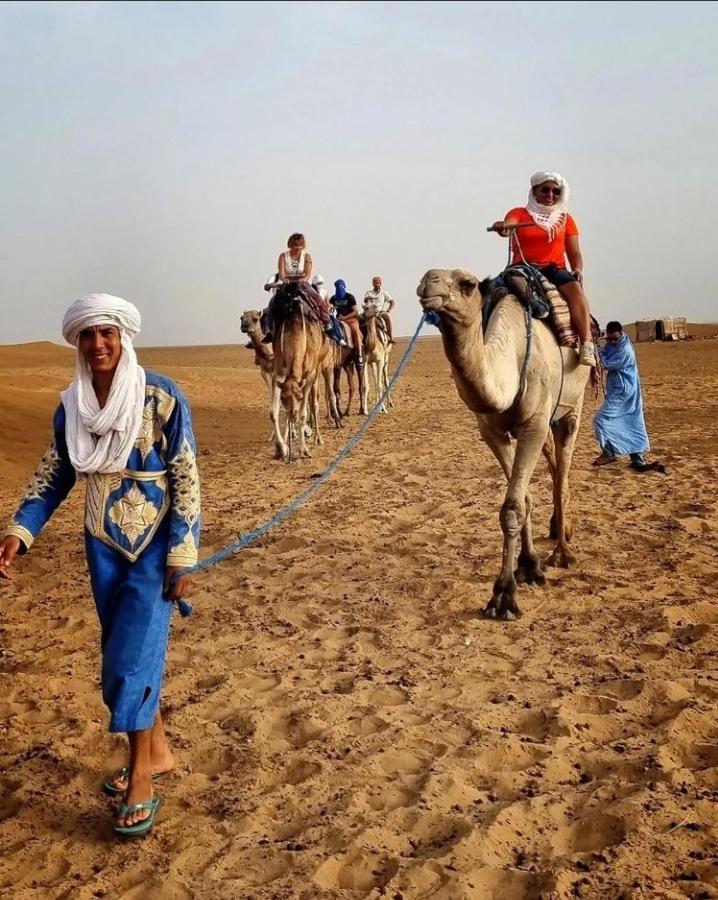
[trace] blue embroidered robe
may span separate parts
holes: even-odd
[[[102,695],[111,712],[110,731],[139,731],[150,727],[158,710],[172,604],[163,598],[163,582],[167,566],[189,567],[197,562],[200,527],[200,498],[195,444],[189,407],[177,384],[165,377],[147,370],[145,406],[140,431],[123,473],[87,475],[85,511],[85,545],[93,592],[102,630]],[[54,438],[37,469],[6,534],[18,536],[26,551],[76,482],[76,474],[70,461],[65,440],[65,410],[61,404],[54,415]]]
[[[641,454],[648,451],[650,447],[644,420],[641,386],[634,348],[628,336],[623,334],[616,344],[608,344],[600,352],[601,361],[607,370],[606,391],[605,401],[594,417],[594,427],[596,438],[602,450],[610,455]]]

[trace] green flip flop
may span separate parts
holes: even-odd
[[[145,819],[130,826],[114,826],[114,832],[121,837],[135,837],[144,835],[149,833],[153,826],[162,801],[159,796],[155,796],[149,801],[143,802],[129,806],[123,802],[119,805],[119,816],[125,816],[140,810],[150,810],[150,815]]]
[[[113,784],[113,781],[119,779],[127,781],[129,777],[129,767],[122,767],[115,775],[107,776],[102,785],[102,789],[106,794],[113,795],[123,795],[126,791],[126,787],[120,788]],[[168,772],[162,772],[160,773],[153,773],[151,777],[153,781],[157,780],[168,774]]]

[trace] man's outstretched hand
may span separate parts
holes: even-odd
[[[20,539],[13,535],[9,535],[0,542],[0,579],[4,579],[10,581],[12,577],[9,570],[13,563],[15,557],[20,549],[21,545]]]

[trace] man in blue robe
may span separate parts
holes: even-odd
[[[601,361],[607,372],[606,399],[594,418],[595,435],[602,452],[594,461],[592,465],[601,466],[615,462],[620,455],[629,454],[633,468],[641,470],[647,466],[642,455],[649,450],[649,442],[644,420],[641,387],[634,347],[618,321],[610,321],[606,328],[606,345],[600,352]]]
[[[128,733],[130,764],[105,780],[104,790],[123,797],[114,831],[123,836],[136,836],[151,830],[161,801],[152,788],[153,779],[175,767],[165,736],[159,706],[173,601],[181,601],[189,591],[190,577],[180,573],[197,562],[200,526],[200,500],[195,445],[188,403],[174,381],[139,367],[132,342],[141,325],[138,309],[122,299],[102,293],[82,297],[65,312],[62,335],[77,349],[75,377],[54,414],[54,436],[10,524],[0,540],[0,578],[8,579],[15,555],[25,553],[81,475],[86,479],[85,546],[92,590],[101,627],[103,698],[110,711],[110,731]]]

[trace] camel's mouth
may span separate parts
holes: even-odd
[[[435,296],[424,297],[420,298],[420,303],[423,309],[427,310],[436,311],[440,310],[442,308],[446,298],[440,295],[433,295]]]

